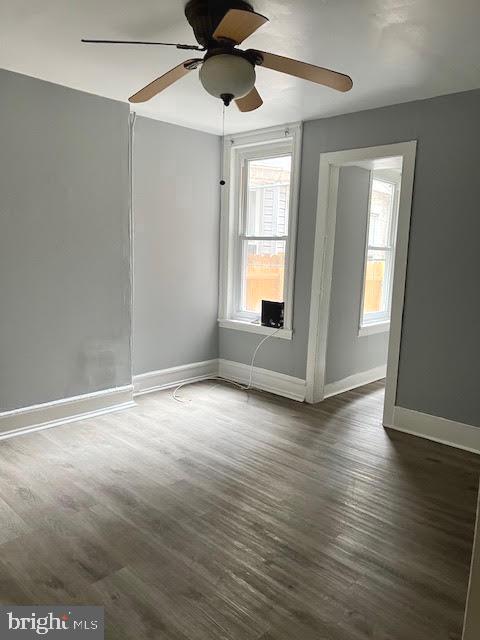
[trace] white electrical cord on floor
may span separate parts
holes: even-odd
[[[249,391],[252,387],[254,366],[255,359],[258,352],[261,346],[270,338],[276,335],[283,327],[280,327],[270,334],[264,337],[258,344],[254,352],[251,360],[250,369],[249,382],[247,386],[241,384],[236,382],[220,376],[214,376],[204,379],[207,380],[221,380],[229,383],[240,388],[245,391]],[[172,394],[172,398],[178,402],[185,402],[177,396],[177,392],[182,388],[188,385],[193,383],[190,382],[184,382],[175,388]]]

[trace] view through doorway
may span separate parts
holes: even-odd
[[[415,153],[415,142],[378,147],[322,154],[320,164],[319,194],[311,306],[307,382],[307,402],[319,402],[325,398],[386,377],[386,414],[392,413],[395,400],[412,190]]]

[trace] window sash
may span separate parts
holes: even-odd
[[[274,255],[275,251],[279,244],[283,244],[285,249],[283,263],[283,282],[282,297],[284,301],[287,284],[286,276],[287,274],[287,236],[281,238],[273,237],[271,239],[263,237],[253,239],[249,237],[241,238],[240,257],[240,267],[239,282],[240,286],[239,291],[240,296],[237,311],[238,318],[244,320],[248,319],[252,322],[258,322],[261,316],[261,312],[253,311],[246,309],[247,293],[248,280],[247,276],[249,264],[249,252],[248,254],[249,243],[253,241],[270,242],[276,245],[273,249],[272,255]]]
[[[236,219],[235,262],[233,278],[234,292],[233,319],[238,319],[256,323],[260,321],[261,312],[253,312],[245,309],[246,293],[246,273],[247,257],[246,250],[249,241],[276,242],[285,242],[284,278],[283,289],[283,299],[286,307],[288,297],[289,271],[291,267],[289,257],[289,243],[290,237],[292,192],[294,185],[294,153],[293,142],[283,142],[280,144],[276,143],[264,145],[261,150],[256,150],[252,153],[247,152],[241,156],[239,164],[240,190],[240,200]],[[259,159],[281,157],[291,155],[289,213],[286,235],[273,235],[267,236],[247,234],[247,208],[249,203],[248,162]]]
[[[275,158],[290,155],[292,161],[291,165],[290,182],[290,205],[292,198],[291,199],[292,192],[293,160],[293,149],[291,144],[286,145],[282,143],[282,146],[271,153],[267,148],[264,153],[246,154],[242,157],[240,165],[240,189],[241,187],[240,209],[238,215],[238,227],[240,236],[247,236],[247,216],[249,200],[249,187],[248,183],[249,177],[248,165],[250,161],[259,160],[266,158]],[[288,236],[290,222],[290,210],[289,213],[287,231]],[[277,186],[285,186],[286,182],[284,185],[274,185]],[[260,189],[266,187],[258,187]]]
[[[394,252],[393,248],[389,248],[379,250],[385,253],[385,267],[382,292],[382,304],[383,310],[375,312],[374,311],[364,312],[366,281],[366,274],[368,263],[368,250],[366,256],[365,265],[364,292],[362,300],[362,306],[361,310],[362,318],[361,327],[370,326],[373,324],[383,323],[390,320],[390,304],[392,289],[393,264]]]
[[[369,250],[379,249],[377,250],[393,249],[395,244],[396,226],[396,212],[398,201],[398,184],[392,181],[382,178],[372,176],[369,199],[369,206],[367,228],[367,246]],[[390,209],[388,213],[389,222],[388,233],[388,242],[385,246],[379,245],[371,245],[369,236],[371,219],[372,214],[371,211],[371,205],[373,186],[373,182],[382,182],[393,186],[393,196],[390,203]]]
[[[364,261],[364,270],[362,294],[360,312],[360,321],[359,326],[362,328],[391,321],[390,320],[391,312],[391,301],[393,285],[394,259],[396,232],[396,227],[399,193],[399,183],[382,178],[374,177],[372,173],[371,180],[369,198],[369,204],[366,235],[366,245]],[[370,244],[370,239],[371,207],[373,184],[374,181],[384,182],[393,185],[393,195],[390,205],[389,217],[388,244],[382,245],[376,245]],[[382,295],[382,304],[384,310],[376,312],[364,312],[367,277],[368,257],[370,251],[377,251],[385,253],[385,266]]]
[[[260,241],[287,241],[289,237],[288,235],[276,236],[262,236],[252,235],[240,234],[239,237],[241,241],[245,240]]]

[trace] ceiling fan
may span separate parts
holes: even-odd
[[[200,67],[200,80],[207,92],[215,97],[220,98],[227,107],[233,99],[241,112],[253,111],[262,105],[263,101],[255,87],[255,65],[261,66],[314,82],[344,92],[349,91],[353,84],[349,76],[315,65],[255,49],[242,50],[236,47],[268,21],[266,17],[255,12],[250,4],[244,0],[190,0],[185,7],[185,16],[192,27],[199,46],[158,42],[81,39],[87,43],[155,45],[174,46],[181,49],[206,52],[203,58],[191,58],[183,62],[150,83],[129,98],[132,103],[146,102],[196,68]]]

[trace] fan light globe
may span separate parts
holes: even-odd
[[[230,96],[234,98],[241,98],[248,94],[253,88],[255,84],[256,76],[254,66],[247,60],[241,56],[229,54],[218,54],[209,58],[203,63],[199,74],[201,82],[206,91],[213,96],[219,98],[223,96]]]

